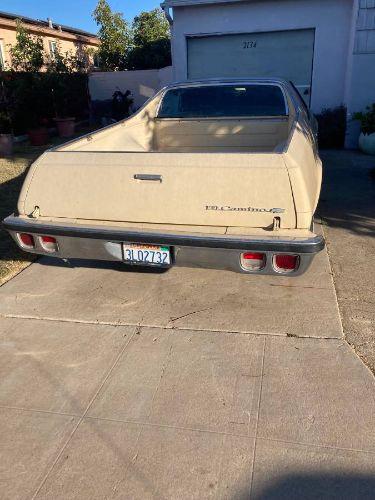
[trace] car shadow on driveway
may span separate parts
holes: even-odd
[[[375,479],[374,475],[360,474],[355,474],[342,471],[342,473],[337,472],[332,474],[316,473],[293,473],[281,478],[257,491],[253,490],[253,494],[249,497],[249,491],[234,497],[237,500],[243,500],[251,498],[253,500],[362,500],[373,500],[375,489]]]
[[[355,151],[323,151],[321,155],[324,163],[324,173],[321,197],[318,208],[318,212],[326,224],[334,228],[342,228],[354,234],[369,237],[375,237],[375,159]]]
[[[104,269],[113,270],[131,273],[152,274],[163,274],[169,271],[171,268],[167,267],[163,268],[157,267],[126,264],[122,262],[86,260],[84,259],[74,259],[62,260],[57,258],[45,257],[38,258],[38,263],[45,266],[52,267],[97,269]]]

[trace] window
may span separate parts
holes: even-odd
[[[360,1],[359,14],[358,13],[355,40],[354,54],[375,54],[375,6],[374,2],[363,0]]]
[[[287,116],[285,99],[281,88],[275,85],[257,84],[239,84],[237,85],[214,85],[171,89],[165,94],[159,112],[159,118],[235,117],[240,116],[256,117],[273,116]]]
[[[98,52],[99,51],[96,51],[93,56],[93,65],[95,69],[101,68],[100,67],[100,58]]]
[[[3,41],[1,39],[0,42],[0,70],[4,70],[5,68],[5,57]]]
[[[54,60],[56,59],[57,47],[57,42],[54,40],[50,40],[49,43],[49,47],[51,59]]]

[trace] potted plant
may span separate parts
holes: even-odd
[[[50,138],[48,127],[50,123],[51,111],[51,105],[46,97],[48,90],[48,83],[41,73],[32,75],[32,86],[30,98],[31,102],[31,113],[29,113],[29,120],[30,125],[29,127],[28,134],[31,144],[37,146],[41,146],[47,144]]]
[[[50,78],[53,104],[55,112],[55,120],[59,137],[68,138],[73,136],[75,132],[75,118],[71,100],[72,94],[70,77],[71,79],[73,64],[71,57],[68,53],[62,55],[60,48],[58,48],[54,60],[49,64],[48,71]]]
[[[58,132],[59,137],[64,138],[68,138],[73,136],[75,132],[75,118],[73,117],[65,117],[59,116],[61,117],[56,117],[55,120]]]
[[[49,140],[49,133],[48,129],[46,125],[46,120],[42,119],[41,120],[35,121],[28,130],[27,134],[31,145],[36,146],[41,146],[47,144]]]
[[[134,100],[131,95],[131,91],[129,89],[124,93],[117,89],[112,96],[112,118],[117,121],[119,121],[129,117],[131,113]]]
[[[22,125],[28,136],[31,145],[36,146],[41,146],[47,144],[49,140],[48,123],[48,119],[43,117],[48,116],[48,104],[45,97],[46,95],[44,79],[42,75],[38,73],[24,73],[22,78],[16,78],[17,86],[17,101],[16,106],[19,119],[22,117]]]
[[[11,156],[13,151],[13,137],[11,120],[8,114],[4,111],[0,111],[0,156]]]
[[[53,83],[52,92],[55,112],[55,116],[54,120],[56,123],[59,137],[66,138],[72,137],[75,132],[75,117],[71,112],[72,105],[71,107],[70,92],[68,78],[61,74],[56,74],[55,82]]]
[[[3,74],[0,83],[0,156],[11,156],[13,151],[13,116],[10,95],[7,87],[4,75]]]
[[[32,146],[41,146],[46,144],[49,142],[48,119],[44,117],[45,112],[43,99],[44,95],[42,91],[39,87],[35,86],[32,90],[28,100],[25,101],[30,103],[28,113],[25,119],[27,127],[27,135]]]
[[[367,154],[375,155],[375,103],[371,104],[373,105],[367,107],[365,112],[355,113],[353,117],[355,120],[359,120],[361,124],[361,133],[359,139],[359,146],[362,151]]]

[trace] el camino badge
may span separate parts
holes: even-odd
[[[205,211],[219,211],[240,212],[263,213],[269,213],[280,214],[285,213],[285,209],[281,208],[273,208],[269,209],[265,208],[243,207],[222,206],[212,205],[206,205],[205,209],[207,210]]]

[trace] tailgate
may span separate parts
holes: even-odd
[[[18,207],[20,214],[31,214],[37,205],[41,216],[77,219],[213,226],[228,226],[267,227],[271,225],[275,216],[281,217],[281,227],[294,228],[296,223],[295,210],[288,174],[281,154],[213,153],[137,153],[73,152],[49,152],[42,156],[31,169],[21,193]]]

